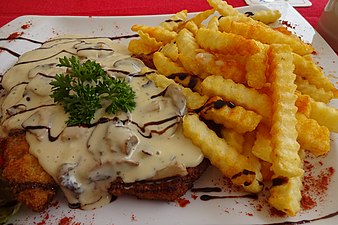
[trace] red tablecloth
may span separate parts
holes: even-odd
[[[49,0],[2,0],[0,4],[0,27],[1,27],[15,18],[24,15],[72,15],[95,16],[117,16],[157,14],[161,14],[174,13],[183,9],[186,9],[190,12],[194,12],[204,10],[210,8],[206,0],[97,0],[59,0],[55,1]],[[319,18],[328,0],[312,0],[313,5],[310,7],[301,8],[299,7],[295,8],[309,21],[312,26],[316,27]],[[235,7],[247,5],[244,0],[227,0],[228,3]]]

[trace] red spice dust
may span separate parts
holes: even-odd
[[[179,206],[182,207],[186,207],[189,203],[190,205],[190,201],[186,199],[182,198],[179,198],[176,200]]]
[[[42,221],[37,223],[37,225],[45,225],[47,220],[49,219],[49,215],[47,212],[44,216]]]
[[[31,24],[32,23],[27,23],[21,26],[22,29],[26,29],[30,28]]]
[[[329,184],[330,184],[331,178],[335,172],[335,169],[332,167],[327,167],[329,168],[324,168],[319,174],[315,174],[310,170],[308,170],[308,173],[304,176],[303,181],[303,186],[302,195],[301,206],[303,210],[307,210],[311,209],[315,207],[320,203],[322,203],[326,200],[326,196]],[[304,167],[307,171],[307,169],[311,169],[313,166],[310,162],[306,161],[304,161]]]
[[[75,218],[71,217],[64,217],[59,221],[58,225],[81,225],[81,223],[79,222],[73,222],[73,219]]]
[[[191,199],[192,197],[195,201],[198,197],[198,196],[194,194],[191,194]]]
[[[14,32],[8,36],[7,39],[8,40],[13,40],[23,35],[25,33],[23,32]]]

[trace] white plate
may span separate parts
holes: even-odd
[[[308,0],[245,0],[245,2],[249,5],[262,4],[266,3],[279,2],[286,2],[295,7],[307,7],[312,6],[312,3]]]
[[[24,208],[9,222],[15,224],[59,224],[62,219],[70,220],[70,224],[91,224],[104,225],[113,224],[118,225],[135,224],[268,224],[286,221],[314,220],[338,211],[338,173],[334,173],[333,177],[325,196],[321,196],[317,206],[311,210],[303,211],[293,218],[282,218],[269,215],[269,208],[265,202],[263,193],[258,200],[243,198],[236,198],[216,199],[208,201],[203,201],[199,198],[203,193],[194,193],[188,192],[183,198],[191,202],[182,208],[177,202],[163,202],[139,200],[132,197],[121,197],[107,206],[93,211],[74,210],[69,208],[61,194],[56,198],[54,206],[41,213],[34,213]],[[0,29],[0,38],[5,38],[16,32],[24,32],[21,36],[40,41],[44,41],[53,36],[65,34],[78,34],[113,37],[121,35],[132,34],[130,28],[134,23],[141,24],[154,25],[166,19],[168,15],[160,15],[156,16],[120,17],[60,17],[38,16],[25,16],[16,19]],[[268,4],[267,7],[280,10],[283,16],[282,21],[288,21],[289,27],[293,27],[303,40],[313,43],[317,53],[314,57],[324,69],[326,73],[331,73],[332,80],[337,74],[337,57],[333,51],[297,11],[288,4]],[[230,186],[215,169],[210,168],[195,185],[195,187],[206,187],[215,186],[223,188],[223,193],[211,193],[211,195],[232,196],[243,195]],[[309,159],[316,167],[315,172],[323,171],[331,167],[338,171],[338,136],[332,134],[331,151],[326,158]],[[9,49],[20,54],[40,46],[26,40],[7,41],[1,40],[0,47]],[[0,74],[4,73],[18,59],[6,51],[0,51]],[[332,224],[338,220],[338,216],[317,220],[310,224]],[[241,7],[240,11],[255,11],[262,8],[262,6]],[[28,29],[21,29],[22,25],[30,25]]]

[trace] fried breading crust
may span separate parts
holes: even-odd
[[[55,195],[57,189],[57,185],[51,176],[45,172],[35,157],[29,153],[29,146],[25,138],[25,131],[12,131],[7,138],[2,141],[1,146],[4,162],[4,166],[2,175],[8,182],[11,188],[11,190],[17,199],[29,208],[35,211],[39,212],[45,209],[49,204]]]
[[[160,200],[167,201],[173,201],[185,194],[188,190],[192,188],[194,182],[200,177],[210,164],[209,160],[204,159],[197,167],[187,168],[188,175],[184,176],[178,176],[162,179],[156,181],[152,180],[148,181],[147,180],[130,183],[125,183],[119,178],[111,184],[110,193],[115,196],[128,195],[136,196],[137,198],[142,199]]]

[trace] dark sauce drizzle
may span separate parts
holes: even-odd
[[[44,43],[48,43],[57,40],[75,40],[78,38],[62,38],[50,40],[48,40],[44,42],[23,37],[15,37],[15,38],[8,39],[10,38],[0,38],[0,41],[4,41],[21,40],[29,42],[36,44],[43,45]],[[80,38],[83,39],[90,39],[107,38],[111,40],[113,40],[126,39],[139,37],[139,35],[138,34],[135,34],[131,35],[127,35],[111,37],[94,37]],[[7,52],[15,57],[19,58],[22,55],[10,49],[4,47],[0,47],[0,53],[1,51],[5,51]],[[50,47],[40,48],[41,49],[47,49],[52,47],[54,46],[48,46]]]
[[[239,198],[243,198],[258,199],[258,196],[255,194],[247,194],[245,195],[239,195],[233,196],[229,195],[223,196],[205,195],[200,196],[200,198],[202,201],[206,201],[216,199],[224,199]]]
[[[25,189],[36,188],[52,190],[56,190],[57,186],[49,184],[45,184],[34,182],[26,182],[16,186],[16,191],[27,190]],[[293,225],[310,223],[316,221],[322,220],[338,216],[338,211],[327,215],[309,220],[304,220],[293,222],[288,221],[279,223],[274,223],[270,224],[279,225]],[[231,198],[248,198],[257,199],[257,195],[253,194],[247,194],[249,195],[233,196],[220,196],[202,195],[200,198],[201,200],[206,201],[214,199]],[[42,44],[57,40],[74,40],[74,38],[63,38],[51,40],[44,42],[23,37],[17,37],[13,40],[21,40],[30,42],[36,44]],[[139,36],[137,33],[133,35],[129,35],[112,37],[96,37],[80,38],[83,39],[88,39],[107,38],[111,40],[126,39],[131,38],[135,38]],[[197,192],[219,192],[222,190],[217,187],[208,187],[204,188],[194,188],[190,191]],[[26,130],[35,129],[48,129],[49,140],[53,141],[57,140],[58,136],[56,137],[51,136],[50,132],[50,128],[43,126],[30,126],[25,128]],[[217,102],[212,104],[216,108],[220,108],[226,105],[232,108],[236,106],[232,102],[222,101]],[[10,49],[4,47],[0,47],[0,52],[5,51],[15,57],[19,58],[22,55]],[[172,117],[162,121],[153,122],[146,124],[142,127],[137,125],[142,131],[147,126],[155,124],[159,124],[162,122],[166,122],[170,120],[177,119],[176,117]],[[116,119],[100,118],[98,122],[90,125],[91,126],[95,126],[100,123],[104,123]],[[24,64],[29,63],[41,61],[55,56],[66,51],[63,51],[50,57],[43,59],[24,62],[18,63],[16,65]],[[73,209],[79,209],[81,204],[77,203],[75,204],[69,204],[69,207]],[[273,179],[273,185],[278,185],[283,182],[279,178]],[[51,105],[45,105],[33,108],[28,110],[22,111],[17,114],[22,113],[42,107],[55,105],[53,104]],[[134,77],[141,76],[145,76],[154,72],[149,72],[144,74],[139,74],[133,75]],[[179,79],[184,80],[188,74],[179,74]],[[189,86],[195,87],[194,81],[190,80]],[[168,20],[164,22],[182,22],[179,20]],[[9,38],[0,38],[0,41],[9,41]],[[254,14],[251,12],[246,12],[247,16],[251,16]],[[111,201],[115,201],[117,197],[113,195]],[[172,75],[168,77],[172,79],[178,75]],[[39,48],[42,49],[48,49],[54,46],[50,46],[45,48]],[[26,83],[24,82],[15,85],[17,86]],[[50,77],[44,74],[39,74],[43,76]],[[171,126],[175,125],[177,123],[173,123]],[[1,81],[3,77],[1,73]],[[0,89],[4,89],[1,85]],[[220,15],[219,19],[223,17]],[[151,133],[150,136],[145,137],[151,137]],[[135,122],[132,123],[136,124]]]
[[[43,44],[43,42],[27,38],[23,37],[15,37],[17,38],[12,39],[14,38],[0,38],[0,41],[7,41],[18,40],[22,40],[30,42],[36,44]]]
[[[14,51],[4,47],[0,47],[1,52],[2,51],[5,51],[12,55],[13,56],[18,58],[22,55],[16,52],[14,52]]]

